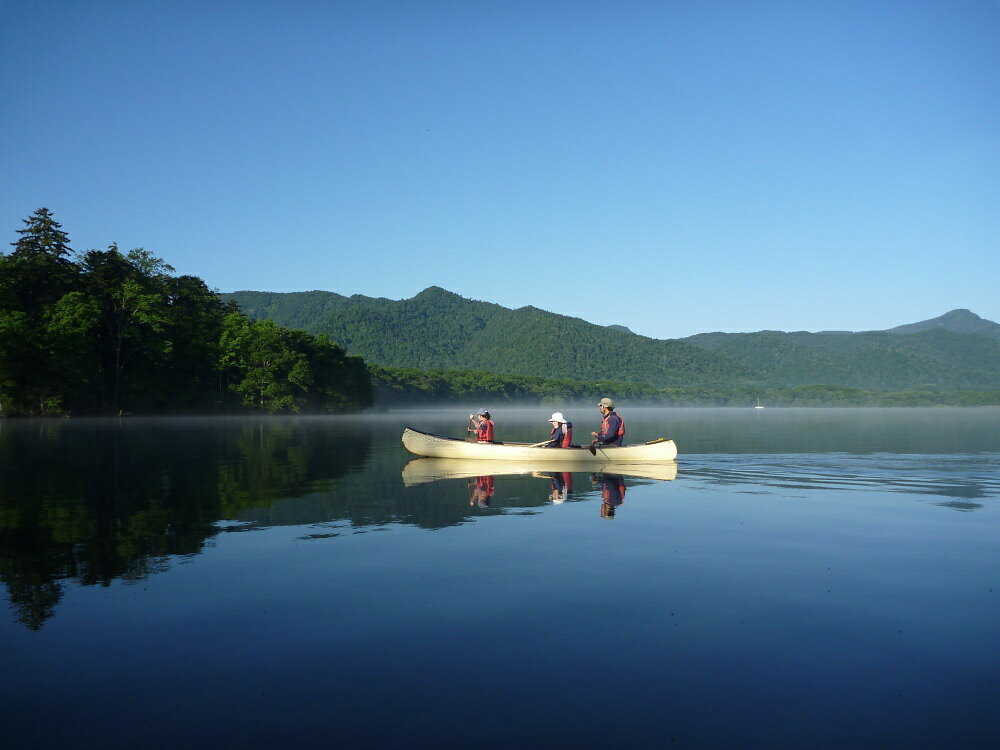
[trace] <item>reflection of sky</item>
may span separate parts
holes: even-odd
[[[714,485],[755,486],[760,488],[816,490],[852,490],[871,489],[919,495],[928,495],[959,498],[968,500],[1000,497],[1000,454],[985,454],[936,456],[885,454],[854,455],[838,454],[827,456],[808,455],[767,456],[696,456],[685,462],[678,476]]]

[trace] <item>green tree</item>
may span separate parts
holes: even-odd
[[[57,408],[62,399],[61,388],[62,374],[52,356],[53,342],[49,334],[46,318],[47,309],[79,284],[80,269],[73,259],[68,237],[46,208],[42,208],[23,221],[25,227],[17,231],[20,236],[12,245],[14,249],[10,254],[0,258],[0,327],[4,340],[0,347],[0,405],[4,410],[41,414]]]
[[[132,250],[126,255],[121,253],[115,243],[105,251],[90,250],[84,257],[82,265],[90,295],[96,300],[100,310],[100,323],[96,328],[103,380],[102,404],[113,413],[121,412],[123,399],[127,388],[126,373],[142,357],[162,365],[171,346],[164,335],[168,320],[164,290],[167,274],[172,268],[143,249]]]

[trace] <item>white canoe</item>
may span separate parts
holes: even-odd
[[[634,464],[605,463],[601,464],[542,460],[532,461],[499,461],[474,459],[450,459],[421,457],[413,459],[406,464],[402,471],[402,480],[407,487],[447,479],[467,479],[482,476],[527,475],[543,475],[549,473],[574,472],[614,474],[629,477],[667,481],[675,480],[677,473],[677,462]]]
[[[644,444],[597,448],[596,455],[592,455],[587,447],[555,448],[535,447],[527,443],[481,443],[430,434],[407,427],[403,430],[402,443],[407,450],[419,456],[442,458],[452,458],[533,462],[539,460],[562,463],[578,463],[582,466],[597,466],[611,463],[640,464],[671,462],[677,458],[677,449],[673,440],[659,439]]]

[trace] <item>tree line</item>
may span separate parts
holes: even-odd
[[[106,249],[77,253],[70,247],[68,235],[47,209],[41,208],[24,221],[11,252],[0,255],[0,415],[22,415],[226,412],[338,412],[365,408],[372,400],[371,380],[362,358],[350,356],[327,336],[287,329],[267,320],[252,320],[193,275],[176,275],[170,264],[141,248],[123,252],[114,243]]]
[[[768,406],[973,406],[1000,405],[1000,390],[987,391],[934,389],[906,391],[878,391],[835,385],[806,385],[783,387],[737,386],[731,387],[657,387],[644,384],[603,381],[584,382],[567,379],[509,375],[470,370],[422,370],[414,368],[385,367],[372,364],[370,368],[377,406],[431,405],[460,402],[521,403],[557,405],[575,402],[595,402],[601,397],[610,395],[621,401],[664,406],[719,406],[750,407],[759,401]]]
[[[117,246],[77,253],[70,247],[68,235],[45,207],[26,218],[10,253],[0,253],[0,416],[149,413],[334,413],[363,409],[375,403],[383,407],[463,401],[516,402],[556,404],[594,400],[610,393],[620,400],[662,405],[751,406],[759,399],[769,406],[835,406],[1000,405],[1000,390],[948,390],[932,387],[909,390],[881,390],[831,385],[782,385],[695,379],[684,385],[660,386],[607,379],[579,379],[509,374],[457,368],[416,368],[368,364],[359,356],[350,356],[326,334],[288,329],[263,316],[253,319],[194,276],[177,274],[166,262],[140,247],[123,253]],[[421,308],[410,311],[426,323],[424,338],[430,335],[434,309],[461,307],[471,315],[478,304],[440,290],[427,290],[412,301]],[[372,309],[382,340],[416,357],[426,342],[409,340]],[[683,357],[672,356],[673,367],[688,367]],[[574,329],[575,341],[585,332]],[[476,328],[475,314],[467,324]],[[450,336],[436,343],[446,346]],[[550,371],[568,371],[552,365]]]

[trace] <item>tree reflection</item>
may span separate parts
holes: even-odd
[[[17,620],[35,630],[54,614],[62,595],[61,580],[70,579],[85,585],[109,586],[113,580],[136,581],[168,568],[171,557],[198,553],[219,530],[217,520],[234,517],[249,508],[267,507],[279,499],[327,489],[333,479],[364,463],[370,447],[370,434],[355,430],[348,436],[316,421],[229,420],[221,430],[219,420],[148,423],[109,420],[77,424],[37,423],[0,429],[0,579],[6,587]]]

